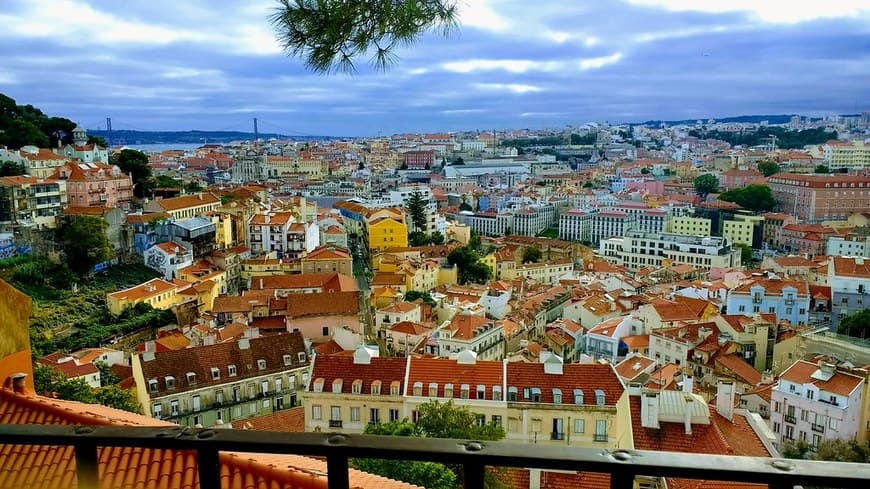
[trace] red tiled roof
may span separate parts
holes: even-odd
[[[747,363],[737,354],[730,354],[721,356],[716,358],[715,362],[736,375],[742,381],[752,386],[758,385],[761,381],[761,373],[754,369],[751,365]]]
[[[860,278],[870,278],[870,259],[846,257],[833,257],[835,274],[839,276],[855,277]]]
[[[469,398],[475,399],[478,385],[485,385],[485,399],[492,400],[493,386],[503,386],[503,363],[496,361],[477,361],[472,364],[460,364],[456,359],[436,358],[412,358],[408,380],[409,384],[409,394],[413,394],[412,387],[417,382],[421,382],[423,387],[423,396],[429,396],[429,383],[436,383],[438,388],[438,397],[445,397],[445,385],[453,384],[452,398],[457,399],[461,398],[461,386],[466,383],[469,387]],[[502,392],[502,399],[506,399],[506,394]]]
[[[553,403],[553,388],[559,389],[562,394],[562,402],[566,404],[573,403],[573,389],[582,389],[584,396],[584,405],[596,405],[595,390],[600,389],[605,393],[605,405],[614,407],[624,392],[624,388],[612,365],[590,364],[566,364],[562,366],[562,374],[549,374],[544,372],[544,363],[507,363],[507,385],[518,389],[518,402],[529,402],[522,397],[524,388],[541,388],[541,403]]]
[[[382,357],[372,357],[369,364],[355,364],[352,356],[331,356],[327,357],[314,357],[311,379],[309,390],[314,391],[315,380],[324,379],[324,392],[332,392],[333,380],[342,379],[342,393],[351,394],[353,382],[358,379],[362,381],[362,393],[369,395],[371,391],[371,384],[375,381],[381,381],[381,396],[390,395],[389,386],[395,381],[400,382],[400,393],[404,378],[407,358],[397,357],[392,358]]]
[[[98,373],[98,368],[92,363],[88,362],[80,364],[72,357],[63,353],[58,352],[45,356],[39,360],[39,363],[49,366],[58,371],[68,378],[75,378]],[[64,361],[60,360],[67,359]]]
[[[171,211],[207,205],[220,204],[220,199],[213,194],[208,192],[172,198],[162,199],[153,201],[163,209],[167,211]]]
[[[799,360],[783,372],[780,378],[791,382],[802,384],[812,384],[821,390],[844,396],[848,396],[860,385],[864,382],[864,379],[838,370],[828,381],[819,380],[811,377],[820,367],[817,365],[803,360]]]
[[[258,431],[283,432],[301,433],[305,431],[305,411],[304,407],[300,406],[299,407],[282,410],[266,415],[247,419],[236,423],[233,427]]]
[[[615,370],[620,377],[628,381],[632,380],[642,374],[644,370],[648,368],[656,362],[653,359],[642,356],[636,356],[627,358],[615,366]]]
[[[329,315],[356,315],[359,311],[359,295],[357,291],[343,292],[327,292],[325,291],[321,293],[309,294],[290,294],[286,297],[287,305],[287,315],[293,318],[306,316]]]

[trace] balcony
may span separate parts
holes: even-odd
[[[593,441],[598,442],[607,442],[608,440],[608,435],[606,434],[594,434],[593,439]]]
[[[553,440],[563,440],[565,439],[565,435],[564,433],[556,432],[551,432],[550,435],[550,439]]]
[[[473,488],[483,487],[487,466],[540,468],[545,470],[586,471],[610,474],[610,488],[631,489],[637,476],[668,477],[767,484],[776,489],[799,485],[864,489],[870,477],[870,464],[707,455],[652,451],[619,450],[538,445],[532,450],[523,444],[401,437],[389,438],[374,436],[317,433],[281,434],[240,430],[191,429],[179,427],[159,428],[91,426],[29,425],[0,425],[0,438],[3,444],[73,446],[75,451],[78,487],[99,487],[98,447],[139,447],[153,449],[194,450],[197,456],[200,487],[221,487],[219,455],[220,451],[307,455],[327,458],[329,489],[348,488],[348,458],[357,457],[431,461],[463,466],[464,487]]]
[[[342,428],[343,423],[342,420],[329,420],[329,428]]]
[[[819,402],[825,403],[834,406],[839,406],[839,404],[837,400],[835,399],[827,399],[829,400],[823,399],[819,399]]]
[[[784,422],[792,424],[795,424],[796,422],[796,416],[792,415],[784,415],[783,420],[784,418]]]
[[[820,433],[824,433],[825,429],[824,425],[820,424],[812,423],[811,426],[812,431],[818,432]]]

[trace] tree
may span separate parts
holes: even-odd
[[[94,144],[101,147],[106,148],[108,147],[108,143],[105,138],[104,138],[100,136],[94,136],[90,135],[92,136],[88,136],[87,143],[90,144]]]
[[[38,125],[28,120],[21,119],[17,119],[12,121],[9,127],[4,134],[5,145],[14,148],[20,148],[24,146],[31,145],[44,148],[50,146],[50,138],[44,134]]]
[[[718,178],[714,175],[709,173],[700,175],[694,179],[694,186],[699,195],[705,198],[709,194],[716,191],[719,186]]]
[[[461,211],[473,211],[473,209],[471,205],[466,202],[462,202],[461,204],[460,202],[459,209]]]
[[[26,174],[26,169],[23,163],[18,163],[11,161],[3,161],[0,165],[0,176],[17,176]]]
[[[422,231],[426,229],[426,203],[421,192],[415,189],[410,195],[407,206],[413,227],[417,231]]]
[[[101,386],[105,387],[111,385],[119,384],[121,380],[112,370],[110,365],[101,361],[99,361],[94,363],[100,374],[100,378]]]
[[[199,183],[195,181],[192,181],[185,184],[184,185],[184,191],[188,193],[194,193],[199,192],[203,190],[203,188]]]
[[[776,162],[768,160],[758,162],[757,169],[766,177],[770,176],[779,172],[780,168]]]
[[[725,201],[733,202],[746,209],[758,212],[765,212],[773,209],[777,203],[769,186],[765,185],[752,184],[745,187],[726,191],[719,195],[719,199]]]
[[[112,257],[114,250],[106,235],[108,224],[103,218],[92,216],[77,216],[59,229],[61,246],[67,258],[67,262],[72,270],[80,275],[90,274],[96,264],[103,262]]]
[[[784,443],[781,452],[783,458],[847,462],[856,463],[866,463],[870,462],[870,448],[867,444],[852,440],[833,439],[833,440],[822,440],[815,449],[806,441],[800,440]]]
[[[96,389],[91,387],[83,378],[69,379],[51,366],[36,364],[34,368],[34,388],[37,393],[51,397],[56,397],[64,400],[75,401],[90,404],[101,404],[105,406],[136,413],[140,413],[139,404],[132,390],[125,390],[116,385],[110,385]]]
[[[441,233],[436,231],[436,232],[429,234],[428,237],[429,244],[434,245],[443,245],[445,241],[445,236]]]
[[[408,290],[404,295],[404,300],[408,302],[412,302],[418,299],[422,299],[424,303],[432,307],[436,307],[436,303],[429,291],[424,291]]]
[[[155,188],[182,188],[184,184],[182,181],[168,176],[169,175],[157,175],[154,179],[154,184]]]
[[[642,168],[641,170],[641,174],[646,175],[650,174],[651,173],[649,169],[647,168]]]
[[[355,72],[355,60],[367,53],[372,52],[372,65],[377,69],[385,69],[396,60],[395,48],[411,46],[418,37],[430,30],[439,30],[446,35],[454,29],[457,23],[457,9],[454,0],[419,0],[415,1],[371,0],[278,0],[278,6],[271,19],[279,41],[288,55],[302,58],[307,68],[318,73],[327,73],[336,71]]]
[[[870,309],[863,309],[840,320],[838,327],[838,333],[854,337],[863,338],[870,338]]]
[[[753,257],[753,251],[752,247],[744,243],[737,243],[735,246],[741,250],[741,262],[744,267],[752,261]]]
[[[150,194],[153,187],[152,174],[147,155],[140,151],[128,149],[123,149],[117,156],[113,156],[112,163],[116,165],[125,173],[131,176],[134,184],[134,193],[137,197],[142,198]]]
[[[418,406],[418,420],[415,424],[422,434],[427,437],[440,438],[470,439],[474,440],[495,441],[504,438],[505,434],[504,429],[491,420],[484,424],[479,424],[475,413],[465,406],[456,406],[452,400],[445,402],[440,402],[433,400]]]
[[[133,390],[124,389],[117,385],[106,385],[96,390],[95,396],[97,403],[113,408],[135,413],[141,413],[139,404]]]
[[[584,188],[591,188],[594,186],[592,182],[591,181],[587,181],[581,186]]]
[[[535,263],[539,262],[542,258],[542,253],[539,247],[535,246],[530,246],[523,249],[522,255],[522,263]]]
[[[492,270],[485,264],[480,261],[480,256],[470,241],[469,245],[453,250],[448,256],[448,262],[458,267],[458,276],[460,283],[464,284],[469,282],[485,284],[492,278]],[[479,247],[479,236],[478,241],[477,247]]]
[[[814,173],[819,174],[824,174],[831,173],[831,172],[828,166],[824,165],[819,165],[815,168]]]

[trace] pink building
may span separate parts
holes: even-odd
[[[766,179],[762,173],[754,170],[741,170],[733,169],[725,172],[721,173],[719,179],[721,188],[727,190],[744,187],[750,184],[762,184],[766,183]]]
[[[835,230],[816,224],[787,224],[778,230],[776,245],[780,248],[793,253],[802,254],[808,254],[812,256],[821,256],[825,255],[827,238],[835,234]]]
[[[131,177],[120,170],[117,166],[100,163],[84,163],[72,162],[58,168],[51,178],[66,180],[67,186],[68,206],[73,207],[118,207],[127,209],[133,197],[133,186]]]
[[[639,181],[629,181],[626,185],[626,190],[631,191],[638,191],[646,193],[648,195],[664,195],[664,182],[650,179],[651,180]]]

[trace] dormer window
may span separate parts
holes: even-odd
[[[390,389],[390,395],[392,396],[396,396],[400,395],[401,382],[397,381],[393,381],[391,384]]]
[[[314,382],[313,387],[313,391],[316,392],[323,392],[323,389],[325,381],[323,378],[316,378]]]
[[[445,384],[444,391],[444,397],[448,398],[452,398],[453,396],[453,384],[451,383],[447,383],[449,384]]]
[[[573,393],[574,397],[574,404],[577,405],[582,405],[584,402],[584,394],[582,390],[583,389],[574,389]]]
[[[561,404],[562,402],[562,394],[561,390],[557,388],[553,388],[552,391],[553,399],[553,403],[556,404]]]
[[[213,380],[219,380],[220,378],[220,370],[217,368],[213,367],[209,370],[211,371],[211,375]]]
[[[422,396],[423,387],[423,383],[418,381],[413,384],[413,395],[416,396]]]
[[[263,359],[258,359],[257,361],[257,365],[259,370],[265,370],[266,368],[266,361]]]
[[[305,352],[298,352],[297,354],[297,358],[300,363],[302,363],[306,362],[307,357]]]
[[[596,405],[600,406],[604,406],[605,404],[605,395],[603,390],[597,389],[595,391],[596,401]]]
[[[165,379],[166,388],[170,390],[175,389],[175,378],[172,376],[166,376]]]
[[[343,384],[343,380],[341,379],[335,379],[332,384],[332,392],[335,393],[341,393],[342,391]]]
[[[507,400],[510,402],[515,402],[517,401],[518,393],[518,388],[516,387],[508,387],[508,396]]]
[[[283,358],[283,362],[285,366],[288,366],[292,364],[292,356],[288,354],[284,354],[282,358]]]
[[[467,399],[469,398],[469,394],[470,386],[467,384],[462,384],[461,387],[460,397],[463,399]]]
[[[532,387],[530,390],[530,401],[533,402],[537,402],[535,403],[541,402],[541,389],[537,387]]]
[[[380,395],[381,391],[381,382],[380,380],[376,380],[371,383],[371,394],[374,395]]]
[[[428,396],[431,397],[438,397],[438,384],[436,383],[430,383],[428,386]]]
[[[153,393],[154,392],[158,392],[159,388],[158,380],[154,379],[149,379],[148,383],[149,387],[149,391]]]
[[[229,365],[228,368],[228,376],[231,377],[235,377],[237,374],[237,370],[235,365]]]
[[[501,401],[502,399],[502,391],[501,386],[493,386],[492,389],[492,400],[497,401]]]
[[[362,385],[363,383],[361,379],[356,379],[352,384],[352,393],[355,394],[361,394],[362,389]]]
[[[480,400],[484,400],[485,398],[485,393],[486,387],[483,385],[479,385],[477,386],[476,395],[476,399]]]

